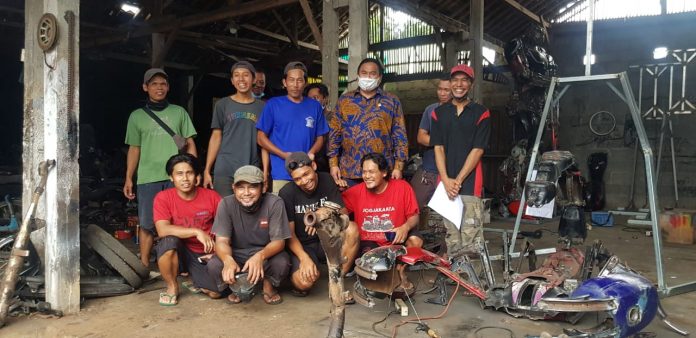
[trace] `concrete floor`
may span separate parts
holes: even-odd
[[[0,329],[0,336],[7,337],[269,337],[324,337],[328,329],[330,304],[328,300],[326,279],[322,278],[317,289],[305,298],[297,298],[284,291],[284,302],[277,306],[266,306],[258,296],[248,304],[235,305],[182,291],[179,305],[174,307],[162,307],[157,304],[158,290],[141,294],[136,293],[121,297],[87,300],[79,314],[58,319],[44,318],[38,315],[10,319],[6,327]],[[483,327],[502,327],[511,330],[516,337],[539,334],[544,331],[557,334],[572,325],[566,323],[517,319],[501,312],[482,310],[475,298],[457,296],[442,319],[427,320],[428,324],[442,337],[490,337],[503,338],[512,336],[507,332],[497,329],[484,329],[475,336],[474,331]],[[652,247],[652,239],[641,233],[624,231],[620,225],[610,228],[595,228],[589,233],[588,242],[600,238],[608,248],[650,279],[655,281],[655,262]],[[692,245],[678,245],[666,244],[662,251],[665,262],[665,278],[669,286],[696,280],[696,273],[693,263],[696,259],[696,247]],[[345,337],[381,337],[372,328],[372,323],[381,320],[387,312],[387,301],[382,301],[372,310],[358,304],[347,307]],[[696,333],[696,322],[691,318],[696,311],[696,291],[685,294],[663,299],[663,305],[676,325]],[[423,303],[430,296],[417,293],[414,299],[415,309],[421,317],[435,316],[443,311],[444,307]],[[654,320],[644,331],[653,333],[660,338],[679,337],[658,320]],[[391,337],[393,327],[404,318],[392,314],[386,321],[376,326],[376,331]],[[424,332],[415,332],[415,325],[408,324],[399,328],[398,337],[428,337]],[[533,241],[537,248],[553,247],[555,236],[545,231],[543,239]],[[428,271],[421,277],[418,272],[411,272],[412,280],[419,280],[419,290],[427,289],[425,282],[433,277]],[[499,252],[499,235],[487,233],[492,254]],[[555,221],[540,225],[522,225],[523,231],[541,228],[556,230]],[[596,316],[587,316],[576,326],[581,328],[595,326]],[[495,221],[490,227],[512,229],[512,221]],[[162,286],[161,281],[147,287]],[[414,317],[414,311],[410,308],[410,316]]]

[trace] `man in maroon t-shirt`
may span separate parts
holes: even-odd
[[[178,303],[179,286],[176,279],[179,271],[179,264],[183,264],[190,275],[192,282],[185,282],[184,286],[195,292],[202,292],[213,298],[219,298],[220,294],[216,291],[216,284],[209,274],[205,263],[211,257],[214,247],[214,241],[210,234],[218,204],[221,198],[215,191],[196,186],[196,178],[200,173],[197,160],[192,154],[179,154],[171,157],[166,164],[166,171],[174,186],[157,194],[154,200],[153,213],[156,228],[160,238],[155,247],[157,254],[157,261],[160,272],[167,286],[166,292],[160,293],[159,304],[165,306],[172,306]]]
[[[423,241],[418,235],[415,228],[419,220],[419,210],[414,191],[406,181],[399,179],[388,180],[388,163],[384,155],[377,153],[369,153],[362,158],[361,162],[363,182],[350,188],[343,193],[343,199],[348,213],[353,213],[355,221],[360,230],[361,248],[361,254],[372,248],[396,244],[402,244],[408,247],[422,247]],[[413,284],[409,282],[405,273],[404,265],[398,266],[402,282],[401,287],[408,292],[413,288]]]

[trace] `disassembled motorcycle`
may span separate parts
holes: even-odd
[[[535,320],[562,320],[575,324],[587,313],[603,314],[608,318],[596,328],[564,330],[569,337],[628,337],[643,330],[658,314],[666,325],[679,334],[689,334],[668,321],[665,312],[660,306],[656,288],[651,282],[610,254],[598,240],[583,251],[573,245],[583,243],[587,234],[585,226],[583,207],[585,203],[582,191],[583,182],[577,171],[574,156],[568,151],[552,151],[544,153],[538,166],[536,179],[526,183],[526,195],[529,205],[540,206],[555,198],[562,214],[559,226],[559,247],[536,269],[534,260],[535,256],[531,246],[526,245],[520,256],[517,272],[525,257],[529,256],[530,272],[522,274],[512,271],[507,233],[503,237],[503,283],[496,283],[492,261],[485,242],[478,241],[476,245],[478,252],[452,256],[450,261],[425,250],[397,245],[373,249],[356,260],[355,270],[358,276],[354,287],[356,300],[365,306],[374,307],[376,298],[383,298],[391,294],[400,282],[395,264],[422,265],[439,271],[435,284],[439,295],[426,301],[445,306],[447,302],[447,280],[451,279],[479,298],[482,307],[504,311],[515,317],[524,317]],[[469,259],[477,258],[480,262],[480,274]],[[602,269],[597,276],[592,277],[595,266]],[[465,274],[467,281],[460,276]]]

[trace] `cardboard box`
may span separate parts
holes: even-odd
[[[663,238],[667,243],[688,244],[694,244],[694,222],[696,219],[694,216],[695,211],[689,211],[673,210],[671,211],[667,211],[660,213],[659,222]]]

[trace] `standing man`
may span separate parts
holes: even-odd
[[[283,300],[276,289],[287,276],[290,265],[289,256],[284,250],[286,239],[291,238],[283,202],[280,197],[262,192],[263,174],[258,167],[246,165],[235,171],[233,184],[234,195],[225,197],[219,204],[213,228],[216,256],[208,262],[208,271],[216,281],[218,292],[223,292],[227,286],[236,283],[236,275],[239,271],[248,273],[247,281],[253,284],[263,281],[263,301],[270,305],[280,304]],[[233,304],[241,302],[240,296],[232,292],[228,297],[228,301]]]
[[[202,292],[212,298],[220,298],[215,281],[210,277],[205,264],[210,258],[214,251],[214,241],[210,234],[218,204],[222,198],[214,191],[196,186],[197,175],[201,174],[197,159],[193,155],[187,154],[179,154],[171,157],[166,164],[166,171],[174,187],[158,193],[154,200],[154,215],[155,225],[160,238],[155,247],[157,254],[157,262],[159,270],[166,285],[166,291],[161,293],[159,297],[159,304],[163,306],[172,306],[178,303],[179,288],[177,278],[180,263],[185,266],[190,275],[192,282],[184,282],[184,286],[195,292]]]
[[[321,104],[327,124],[330,126],[334,117],[334,112],[327,106],[329,95],[328,87],[322,83],[313,83],[308,85],[307,85],[304,91],[306,97],[316,100]],[[326,139],[321,149],[315,156],[314,162],[316,163],[318,172],[329,172],[329,168],[328,159],[326,155],[328,144],[329,143]]]
[[[231,82],[236,90],[235,94],[218,100],[215,107],[211,125],[212,131],[209,143],[206,164],[204,172],[204,187],[213,188],[222,196],[228,196],[232,194],[232,181],[234,173],[239,167],[246,165],[261,166],[262,161],[257,142],[256,124],[265,104],[263,101],[255,99],[252,95],[252,86],[254,82],[256,70],[248,61],[239,61],[231,67]],[[264,172],[268,171],[268,158],[263,163]],[[214,179],[210,173],[214,163]]]
[[[366,58],[358,65],[358,89],[343,94],[338,100],[335,111],[335,119],[332,121],[327,154],[329,158],[330,172],[333,178],[340,184],[355,185],[361,181],[361,159],[364,155],[374,152],[385,154],[391,173],[391,178],[396,179],[402,178],[402,173],[408,154],[408,144],[402,107],[398,98],[380,88],[381,80],[384,72],[383,67],[377,59],[371,58]]]
[[[255,76],[252,88],[252,95],[255,99],[264,100],[266,99],[265,87],[266,85],[266,75],[264,70],[258,69]]]
[[[144,108],[137,109],[131,113],[128,122],[125,143],[129,145],[127,156],[127,164],[125,182],[123,190],[124,196],[130,200],[136,198],[133,188],[133,177],[137,167],[137,188],[138,214],[140,226],[139,233],[140,259],[144,266],[149,267],[150,253],[153,243],[155,229],[153,219],[153,199],[157,193],[172,186],[165,170],[166,161],[179,151],[171,135],[150,116],[144,109],[148,109],[178,135],[186,138],[186,152],[195,156],[197,155],[195,143],[192,138],[197,134],[188,114],[183,107],[177,105],[169,104],[166,99],[169,88],[168,77],[164,70],[157,68],[153,68],[145,71],[142,88],[149,95]]]
[[[438,102],[432,104],[426,107],[423,113],[419,126],[417,137],[418,143],[426,148],[423,154],[422,166],[415,173],[410,182],[415,192],[419,207],[423,211],[436,189],[438,172],[435,163],[435,158],[434,151],[430,144],[431,116],[435,109],[451,100],[451,93],[450,78],[441,78],[438,83],[437,92]]]
[[[488,109],[468,98],[468,94],[474,84],[474,70],[463,63],[452,68],[450,75],[452,102],[439,107],[432,113],[432,125],[430,143],[434,147],[436,163],[441,180],[450,199],[461,198],[464,204],[463,217],[459,228],[445,219],[447,230],[446,240],[450,257],[477,250],[475,246],[483,240],[482,221],[483,206],[481,199],[483,191],[483,177],[481,159],[489,144],[490,130],[490,114]]]
[[[284,185],[292,181],[284,166],[285,160],[291,152],[301,151],[307,153],[311,159],[323,147],[324,137],[329,131],[320,102],[303,97],[303,91],[306,83],[307,69],[303,63],[295,61],[287,64],[284,70],[284,77],[282,81],[288,92],[286,96],[273,98],[268,101],[257,124],[259,145],[270,153],[271,163],[272,190],[276,195]]]
[[[285,167],[293,179],[293,183],[285,185],[278,194],[284,201],[292,237],[288,240],[287,245],[291,253],[291,281],[296,295],[303,296],[307,294],[319,278],[319,271],[317,265],[320,259],[325,259],[325,254],[318,237],[315,229],[304,224],[305,211],[314,211],[328,202],[333,202],[343,207],[344,203],[339,188],[329,174],[316,171],[316,163],[304,152],[294,152],[286,159]],[[345,234],[342,252],[342,257],[344,257],[343,270],[344,275],[349,272],[356,257],[358,249],[359,239],[358,229],[354,222],[350,222]],[[347,301],[351,302],[351,297],[347,296]]]

